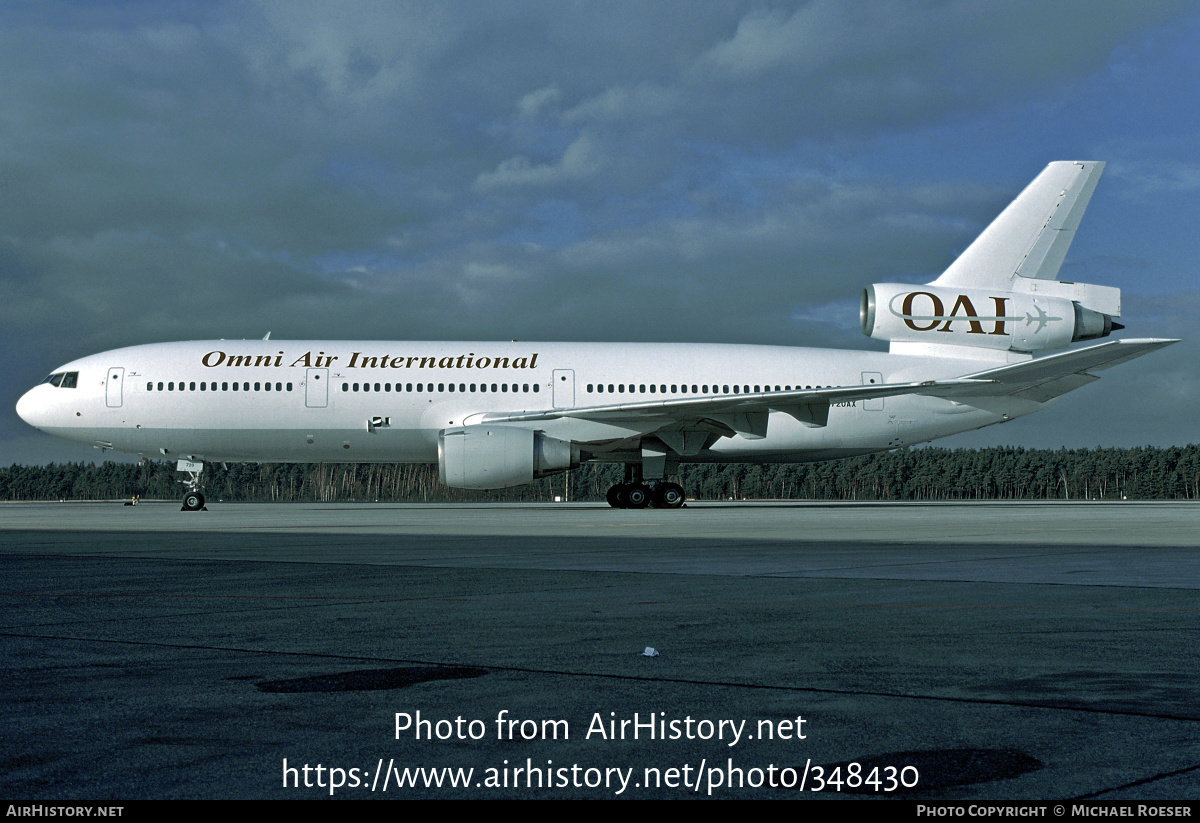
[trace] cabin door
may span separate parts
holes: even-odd
[[[553,373],[553,408],[572,408],[575,404],[574,370],[569,369],[555,369]]]
[[[328,369],[316,368],[308,368],[306,372],[305,395],[306,406],[310,408],[326,408],[328,404]]]
[[[107,373],[106,386],[106,403],[108,407],[118,407],[122,406],[122,398],[123,368],[110,368]]]

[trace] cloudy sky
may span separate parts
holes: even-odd
[[[68,359],[128,344],[206,338],[482,339],[745,342],[883,349],[857,331],[857,295],[870,282],[931,280],[1052,159],[1100,159],[1109,164],[1063,270],[1063,278],[1122,287],[1126,336],[1176,336],[1186,342],[1116,370],[1034,417],[942,442],[948,445],[1024,444],[1035,447],[1178,444],[1200,441],[1200,295],[1194,263],[1200,256],[1200,15],[1194,2],[1019,1],[601,2],[16,2],[0,4],[0,323],[3,329],[0,465],[101,457],[33,432],[12,411],[19,394]]]

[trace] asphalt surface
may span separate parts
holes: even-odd
[[[599,505],[246,505],[211,503],[208,512],[180,513],[178,504],[0,504],[0,696],[6,709],[0,739],[0,796],[28,800],[130,800],[140,798],[629,797],[900,797],[912,799],[1199,799],[1200,782],[1200,508],[1194,504],[1084,503],[1025,504],[694,504],[677,511],[615,511]]]

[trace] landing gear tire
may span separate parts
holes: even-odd
[[[685,494],[684,490],[680,485],[673,483],[663,483],[658,485],[654,491],[654,503],[656,507],[670,509],[681,508],[685,500]]]
[[[628,504],[626,498],[628,486],[620,483],[610,487],[606,494],[606,499],[609,505],[614,508],[626,508]]]
[[[182,504],[184,511],[200,511],[204,506],[205,500],[204,496],[201,492],[196,491],[189,492],[184,496]]]
[[[637,484],[629,487],[626,492],[625,499],[627,508],[638,509],[642,509],[647,507],[651,500],[651,491],[649,487],[643,484]]]

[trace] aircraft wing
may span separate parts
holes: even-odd
[[[861,385],[773,392],[763,392],[680,398],[513,413],[486,414],[483,419],[488,423],[528,422],[564,418],[574,418],[601,421],[629,420],[639,418],[669,418],[683,421],[730,416],[760,414],[764,416],[772,410],[787,413],[810,425],[823,426],[827,420],[829,404],[914,393],[928,393],[932,390],[966,389],[977,382],[970,379],[952,379],[939,381],[872,385]]]
[[[753,438],[765,437],[769,412],[783,412],[811,427],[827,426],[830,404],[912,394],[964,400],[974,397],[1015,396],[1041,403],[1098,378],[1087,372],[1105,369],[1177,342],[1165,338],[1116,341],[949,379],[876,385],[860,385],[786,391],[715,395],[510,413],[483,414],[480,423],[524,423],[567,418],[624,424],[648,433],[668,428],[704,430],[722,436],[737,434]]]

